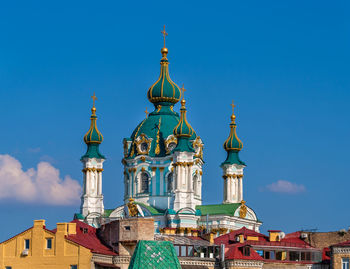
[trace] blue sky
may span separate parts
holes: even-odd
[[[26,1],[9,1],[0,5],[0,90],[2,121],[0,136],[0,162],[3,167],[5,161],[18,172],[14,178],[33,183],[28,190],[18,181],[0,175],[0,208],[2,215],[0,234],[1,241],[31,226],[33,219],[45,218],[50,228],[57,222],[70,221],[74,213],[79,211],[79,201],[64,205],[65,198],[52,200],[41,186],[40,175],[50,175],[54,184],[70,186],[68,196],[77,192],[82,181],[80,158],[87,150],[82,138],[89,126],[91,95],[95,91],[98,98],[96,102],[99,128],[105,139],[100,148],[106,158],[103,182],[106,208],[114,208],[122,203],[122,139],[131,135],[132,131],[143,118],[145,108],[153,109],[146,97],[147,89],[158,77],[163,24],[167,27],[171,79],[179,85],[185,84],[189,121],[205,143],[203,190],[204,204],[222,202],[222,172],[219,165],[226,158],[222,145],[228,135],[232,98],[236,102],[237,132],[244,145],[240,157],[246,164],[244,183],[244,198],[263,222],[262,230],[275,229],[291,232],[300,229],[338,230],[350,226],[350,216],[348,212],[350,181],[348,170],[350,141],[349,111],[350,89],[349,65],[350,61],[350,6],[348,1],[288,1],[136,1],[132,2],[122,1],[38,1],[30,3]]]

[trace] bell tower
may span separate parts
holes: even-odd
[[[103,162],[105,161],[105,157],[99,152],[99,145],[103,142],[103,137],[97,128],[96,124],[97,118],[96,113],[95,102],[97,99],[94,93],[92,97],[93,101],[92,114],[90,118],[91,122],[90,127],[88,131],[84,137],[84,141],[87,145],[87,152],[81,157],[81,161],[83,164],[83,193],[81,199],[81,213],[89,222],[93,219],[98,217],[104,213],[104,209],[102,189],[102,182]]]
[[[230,127],[230,133],[228,138],[224,143],[224,148],[227,153],[227,157],[225,161],[220,165],[223,170],[224,187],[223,192],[223,203],[240,203],[243,199],[243,170],[246,164],[240,160],[239,155],[240,150],[244,147],[241,141],[237,136],[236,131],[236,122],[235,124],[236,117],[234,114],[234,105],[232,101],[232,111]]]

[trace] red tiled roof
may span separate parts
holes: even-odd
[[[225,258],[228,259],[232,260],[231,259],[250,260],[263,260],[263,258],[252,248],[250,248],[250,254],[249,256],[245,256],[243,253],[243,247],[247,245],[248,244],[243,244],[239,243],[237,244],[231,245],[228,249],[225,254]]]
[[[236,230],[224,235],[217,237],[214,241],[216,245],[223,244],[229,245],[233,244],[237,244],[236,237],[239,235],[243,235],[246,241],[244,241],[250,244],[250,245],[261,246],[288,247],[305,248],[309,249],[314,247],[312,247],[300,238],[300,232],[289,234],[284,238],[280,241],[269,241],[269,237],[265,235],[243,227],[242,229]],[[258,237],[258,240],[247,240],[248,236]]]
[[[76,223],[76,232],[78,232],[74,235],[67,235],[66,238],[67,239],[73,242],[91,250],[91,252],[100,254],[117,256],[118,254],[114,252],[109,248],[103,244],[101,242],[98,238],[96,234],[96,229],[90,226],[89,225],[78,220],[73,220],[72,223]],[[84,233],[84,228],[86,232],[88,233]]]
[[[224,244],[230,244],[235,242],[238,235],[243,235],[246,240],[247,236],[251,236],[258,237],[260,242],[261,239],[267,241],[268,237],[262,234],[246,228],[247,227],[242,227],[244,228],[239,229],[218,237],[214,239],[215,244],[219,245],[219,244],[223,243]]]

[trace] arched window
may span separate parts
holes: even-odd
[[[193,190],[195,195],[198,195],[198,177],[196,173],[193,177]]]
[[[168,193],[172,192],[173,188],[173,172],[172,172],[168,174],[167,179],[167,191]]]
[[[141,192],[144,193],[148,193],[149,191],[149,175],[145,172],[141,174]]]

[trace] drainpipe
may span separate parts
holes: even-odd
[[[220,268],[224,269],[226,268],[225,265],[225,244],[221,244],[220,247]]]

